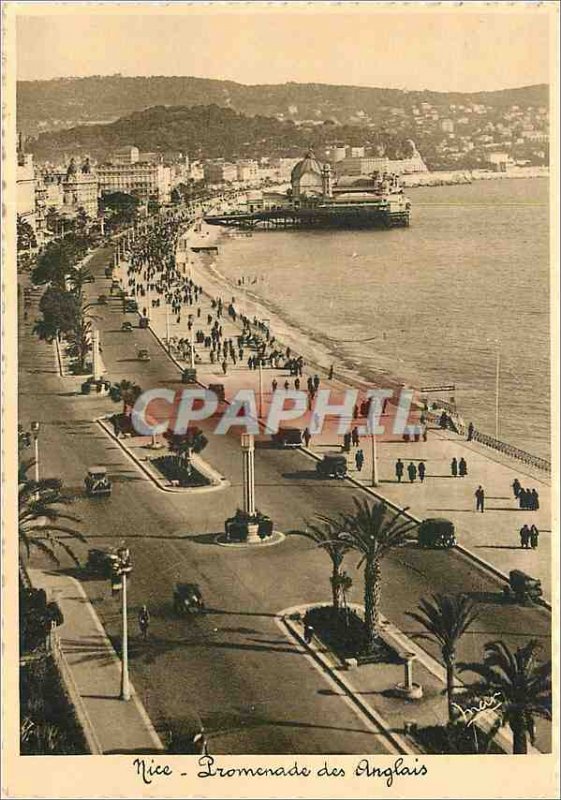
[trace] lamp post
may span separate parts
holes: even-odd
[[[373,487],[378,487],[378,475],[377,452],[377,440],[376,435],[373,427],[371,434],[371,447],[372,451],[371,454],[372,458],[371,485]]]
[[[499,440],[499,420],[500,398],[500,340],[496,339],[496,343],[497,347],[496,352],[496,363],[495,386],[495,438]]]
[[[40,426],[38,421],[31,421],[31,431],[33,435],[34,443],[35,477],[35,481],[38,485],[40,479],[39,460],[39,432]]]
[[[128,576],[132,570],[131,556],[128,547],[122,546],[117,551],[118,560],[116,566],[116,572],[122,579],[122,648],[121,671],[121,679],[120,700],[127,701],[131,698],[128,665],[128,625],[127,602],[127,582]]]
[[[263,416],[263,383],[262,364],[262,360],[260,356],[259,358],[258,366],[259,372],[259,410],[258,414],[260,420]]]

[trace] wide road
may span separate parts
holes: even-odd
[[[303,655],[280,633],[274,618],[278,611],[293,605],[330,599],[328,557],[303,539],[290,537],[281,544],[259,550],[233,550],[216,545],[213,538],[241,502],[241,459],[238,435],[211,438],[203,457],[231,482],[229,488],[198,495],[163,493],[142,475],[122,451],[92,420],[97,416],[117,409],[110,401],[72,396],[72,380],[57,377],[52,347],[32,341],[28,326],[20,344],[20,417],[25,426],[32,418],[41,421],[41,474],[58,475],[76,492],[75,508],[91,546],[115,544],[125,538],[133,553],[134,570],[130,584],[130,606],[133,618],[142,602],[150,607],[152,622],[148,644],[140,642],[133,625],[131,664],[133,682],[157,728],[163,730],[168,722],[200,717],[209,735],[212,753],[386,753],[384,742],[354,713]],[[502,601],[500,584],[456,552],[423,551],[412,547],[390,554],[383,567],[383,612],[406,633],[416,628],[404,614],[433,591],[469,592],[481,602],[480,617],[473,631],[462,639],[459,656],[463,660],[479,659],[485,642],[500,638],[515,646],[537,636],[547,653],[550,646],[550,616],[544,609],[509,605]],[[259,508],[272,516],[279,530],[295,529],[318,513],[333,514],[350,509],[358,489],[345,482],[316,480],[313,462],[300,452],[259,448],[256,453],[256,493]],[[178,387],[178,370],[162,351],[150,331],[119,332],[123,317],[119,302],[96,308],[108,378],[134,380],[145,389],[157,385]],[[191,580],[200,583],[209,612],[192,623],[174,618],[171,607],[172,587],[177,580]],[[110,636],[118,641],[120,618],[118,602],[111,598],[107,583],[88,581],[84,584]],[[83,498],[82,483],[89,464],[107,464],[115,484],[111,499],[94,501]],[[88,266],[99,277],[89,291],[108,294],[108,283],[101,275],[109,257],[99,252]],[[351,600],[361,602],[362,580],[350,557],[348,570],[354,581]],[[135,356],[138,346],[150,347],[153,361],[144,365]],[[540,731],[539,745],[546,746],[548,730]]]

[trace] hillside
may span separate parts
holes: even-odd
[[[41,134],[34,140],[28,142],[27,147],[39,160],[59,161],[62,154],[89,155],[97,159],[104,159],[110,151],[120,146],[133,144],[145,151],[168,150],[187,152],[192,159],[201,156],[212,158],[254,157],[273,153],[299,156],[306,147],[320,145],[333,139],[334,130],[350,144],[372,143],[385,145],[388,156],[399,157],[406,146],[403,139],[387,134],[378,134],[363,127],[323,125],[309,129],[297,127],[293,122],[262,116],[249,116],[215,105],[206,105],[189,108],[157,106],[128,116],[108,124],[84,125],[69,129]]]
[[[109,122],[153,106],[190,106],[214,104],[249,115],[278,116],[295,120],[334,119],[340,123],[357,122],[361,120],[377,122],[380,113],[389,108],[406,109],[419,102],[428,102],[437,106],[470,102],[489,104],[499,109],[515,104],[522,107],[548,104],[548,86],[540,85],[497,91],[466,94],[425,91],[411,92],[391,89],[315,84],[245,85],[236,82],[188,77],[126,77],[115,75],[18,82],[17,93],[18,128],[28,135],[34,135],[38,132],[66,128],[84,123]]]

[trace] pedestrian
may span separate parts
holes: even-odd
[[[533,488],[531,492],[531,509],[534,510],[538,510],[539,508],[539,495],[535,488]]]
[[[346,432],[343,437],[343,452],[350,452],[351,444],[351,433],[347,432]]]
[[[530,530],[527,524],[523,524],[525,525],[520,529],[520,538],[521,548],[526,549],[528,548],[530,537]]]
[[[538,547],[539,532],[536,526],[533,523],[530,529],[530,543],[532,549],[537,549]]]
[[[456,458],[454,457],[451,462],[451,473],[453,477],[457,477],[458,473],[458,463]]]
[[[351,434],[352,444],[353,446],[358,447],[360,443],[358,428],[356,426],[352,428]]]
[[[518,498],[522,487],[517,477],[513,482],[512,487],[515,499],[517,499]]]
[[[284,387],[285,391],[288,391],[290,387],[290,385],[288,379],[284,381]]]
[[[273,393],[276,391],[278,384],[277,380],[273,378],[272,383],[272,389]]]
[[[150,620],[149,612],[146,605],[142,605],[138,615],[138,621],[140,632],[142,637],[146,642]]]
[[[308,448],[311,439],[311,435],[310,431],[308,427],[306,427],[303,433],[303,437],[305,444],[306,448]]]
[[[484,512],[485,494],[484,490],[480,484],[475,492],[476,504],[476,511]]]
[[[426,468],[425,464],[422,460],[418,465],[418,475],[421,482],[423,484],[424,480],[426,472]]]
[[[402,478],[404,470],[404,465],[401,459],[399,458],[398,458],[395,465],[395,473],[397,480],[398,483],[401,483]]]
[[[333,378],[334,374],[334,366],[335,365],[331,364],[329,369],[329,373],[328,378],[330,382]]]
[[[467,436],[467,440],[470,441],[473,439],[474,431],[474,426],[472,422],[470,422],[468,426]]]
[[[459,476],[464,478],[467,474],[467,464],[464,458],[462,456],[458,464],[458,468]]]
[[[297,377],[294,382],[294,386],[297,391],[300,389],[300,379]]]
[[[320,379],[318,375],[316,374],[315,373],[313,380],[313,385],[316,392],[317,392],[318,389],[320,384]]]
[[[407,468],[410,483],[413,483],[416,479],[417,473],[417,469],[414,463],[412,462],[411,461]]]
[[[355,461],[357,472],[361,472],[364,462],[364,454],[361,448],[356,451],[355,457]]]
[[[223,360],[222,365],[222,370],[224,375],[228,374],[227,373],[227,361],[225,360]]]
[[[519,508],[522,510],[526,510],[528,503],[527,498],[526,491],[524,488],[520,488],[518,495]]]

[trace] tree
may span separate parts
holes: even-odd
[[[99,202],[100,212],[106,215],[108,221],[118,224],[129,224],[136,218],[138,206],[140,205],[140,201],[135,197],[127,193],[121,192],[113,192],[102,196]]]
[[[434,594],[431,599],[422,598],[418,606],[420,613],[407,611],[407,615],[417,621],[426,631],[416,635],[421,638],[429,639],[439,645],[446,668],[447,684],[447,697],[449,722],[453,721],[455,716],[453,700],[455,683],[456,651],[459,640],[477,618],[477,610],[475,604],[467,595],[459,594]]]
[[[380,639],[381,569],[383,558],[392,550],[406,544],[411,538],[411,532],[418,524],[403,516],[407,509],[401,510],[395,515],[384,502],[369,504],[367,500],[352,498],[356,509],[353,514],[340,515],[338,524],[339,534],[337,538],[343,538],[349,545],[350,549],[360,554],[359,567],[364,563],[364,595],[366,638],[366,649],[369,654],[375,652]]]
[[[502,726],[509,725],[513,735],[513,754],[527,754],[528,736],[533,745],[535,738],[535,717],[551,719],[552,709],[551,682],[551,661],[539,662],[537,655],[540,648],[537,639],[533,639],[513,652],[506,643],[499,641],[490,642],[485,645],[483,663],[463,663],[458,665],[461,671],[468,671],[480,676],[480,681],[470,686],[470,692],[476,693],[495,694],[499,699],[500,705],[497,711],[498,718],[493,734]]]
[[[73,294],[57,287],[51,286],[44,293],[38,305],[43,318],[35,323],[34,332],[40,339],[50,342],[61,335],[69,334],[76,327],[79,310],[76,298]]]
[[[320,517],[321,524],[307,524],[305,530],[293,530],[291,534],[302,536],[310,540],[327,553],[331,561],[332,571],[330,579],[332,590],[332,606],[337,613],[340,608],[345,582],[341,569],[344,557],[350,548],[349,543],[338,538],[338,523],[326,517]]]
[[[184,434],[176,434],[168,430],[164,435],[168,443],[169,449],[175,455],[188,476],[191,475],[192,469],[191,459],[193,454],[197,454],[203,451],[208,443],[207,438],[198,427],[188,428]]]
[[[17,248],[18,252],[22,250],[28,250],[37,247],[37,242],[34,230],[29,222],[19,215],[17,215]]]
[[[123,402],[123,414],[127,414],[127,411],[133,407],[139,397],[142,393],[142,389],[137,384],[126,379],[124,379],[117,383],[113,384],[110,390],[110,397],[115,403]]]
[[[28,472],[35,462],[31,459],[20,462],[18,475],[18,539],[28,558],[33,547],[44,554],[58,565],[57,549],[61,549],[67,553],[77,566],[80,562],[71,547],[59,534],[84,542],[88,540],[73,527],[66,525],[64,521],[79,522],[79,518],[63,511],[71,502],[71,498],[62,492],[62,482],[56,478],[47,478],[36,481],[28,477]]]

